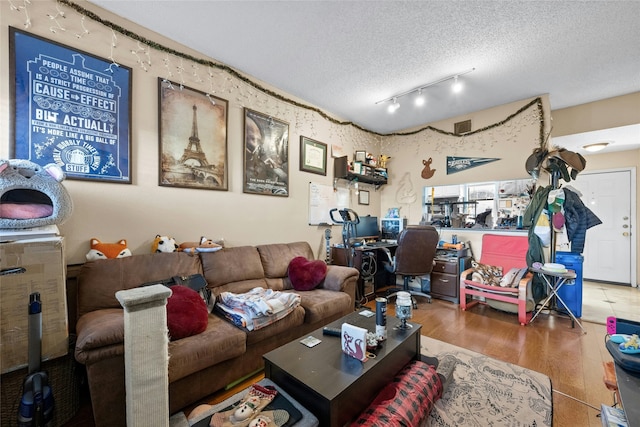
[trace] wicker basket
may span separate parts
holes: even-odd
[[[53,392],[54,400],[54,413],[53,426],[61,426],[71,419],[78,411],[80,404],[80,386],[84,371],[84,367],[75,361],[71,352],[66,356],[42,362],[41,369],[47,372],[50,386]],[[18,409],[22,393],[23,381],[27,374],[27,367],[1,375],[1,395],[0,399],[1,407],[0,425],[4,427],[17,426]]]

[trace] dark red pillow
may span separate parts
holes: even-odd
[[[176,340],[198,334],[206,330],[208,322],[208,311],[207,307],[199,293],[185,286],[176,285],[171,287],[172,294],[168,299],[166,308],[167,312],[167,323],[170,340]]]
[[[321,260],[308,260],[304,257],[300,256],[291,260],[288,269],[288,275],[294,289],[300,291],[307,291],[316,288],[324,279],[326,275],[327,267],[326,263]]]
[[[443,395],[443,384],[434,367],[420,361],[412,361],[405,366],[378,394],[370,404],[350,426],[395,426],[400,425],[404,426],[417,425],[415,421],[425,419],[432,409],[435,403]]]

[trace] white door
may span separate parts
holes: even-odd
[[[627,284],[631,284],[632,270],[635,266],[632,262],[632,245],[636,238],[631,233],[632,219],[632,198],[631,185],[632,175],[630,170],[609,171],[579,174],[576,180],[568,183],[582,193],[581,200],[603,223],[587,230],[584,252],[583,278],[594,280]]]

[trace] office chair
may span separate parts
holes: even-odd
[[[405,291],[412,295],[413,308],[417,308],[417,304],[414,296],[421,296],[426,298],[430,304],[432,297],[426,293],[410,290],[409,283],[412,277],[430,274],[433,268],[437,245],[439,240],[439,236],[435,227],[428,225],[412,225],[403,230],[398,237],[397,246],[394,257],[392,257],[390,252],[387,248],[383,248],[388,258],[388,262],[384,263],[385,269],[391,273],[403,276],[403,287],[389,290],[388,298],[396,296],[398,291]]]

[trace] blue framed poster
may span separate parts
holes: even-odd
[[[131,69],[72,48],[10,27],[11,80],[13,84],[13,158],[26,159],[43,166],[50,163],[57,163],[70,179],[82,179],[112,182],[131,183]]]

